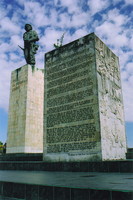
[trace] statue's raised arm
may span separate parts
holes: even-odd
[[[24,53],[25,59],[27,64],[35,65],[35,56],[37,49],[38,51],[39,45],[35,44],[37,43],[35,42],[39,40],[39,38],[36,32],[37,31],[32,30],[32,26],[29,24],[25,24],[25,29],[26,31],[23,36],[24,44]]]

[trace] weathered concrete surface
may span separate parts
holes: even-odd
[[[113,160],[125,159],[126,147],[126,140],[124,122],[123,107],[118,59],[111,51],[96,35],[92,33],[60,48],[47,53],[45,57],[45,84],[44,129],[45,133],[44,138],[44,161],[78,161]]]
[[[43,112],[44,90],[44,71],[36,68],[32,68],[31,65],[26,65],[12,72],[11,82],[10,97],[9,111],[8,128],[7,152],[8,153],[42,153],[43,151]]]

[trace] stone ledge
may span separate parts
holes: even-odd
[[[133,200],[133,190],[132,186],[133,180],[133,175],[126,173],[122,174],[118,173],[99,173],[89,172],[91,173],[83,172],[79,173],[65,172],[40,172],[10,171],[0,171],[0,196],[2,200],[6,198],[12,200],[27,200],[31,199],[40,200],[44,199],[55,200],[104,200],[102,199],[111,200],[116,200],[120,199],[127,200]]]
[[[51,171],[78,172],[119,172],[124,173],[122,172],[132,173],[133,171],[133,160],[119,161],[113,161],[95,162],[73,162],[69,163],[65,162],[56,163],[51,163],[35,160],[37,161],[0,161],[0,170],[26,170],[31,171],[29,170],[36,171]]]
[[[131,192],[125,192],[101,190],[97,190],[81,189],[77,188],[79,189],[64,188],[43,186],[33,185],[26,185],[25,188],[25,192],[23,189],[21,192],[21,197],[23,197],[24,198],[20,198],[17,191],[20,184],[15,184],[17,185],[13,185],[13,191],[11,194],[10,192],[6,190],[6,195],[4,189],[4,195],[0,195],[0,199],[3,200],[19,200],[36,199],[40,200],[44,199],[55,200],[104,200],[102,199],[111,200],[116,200],[120,199],[127,200],[132,200],[133,198],[133,193]],[[7,184],[9,187],[8,183],[2,183],[6,185]],[[10,188],[11,186],[14,183],[10,183]]]
[[[6,154],[0,155],[0,161],[42,161],[43,157],[43,154],[41,153],[14,153],[10,154]]]

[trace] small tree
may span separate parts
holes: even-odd
[[[63,45],[63,41],[65,33],[65,31],[59,40],[58,38],[57,40],[57,44],[54,44],[54,47],[57,48],[61,47]]]

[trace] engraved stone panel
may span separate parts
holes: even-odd
[[[118,63],[118,59],[104,43],[94,34],[90,34],[69,44],[65,45],[60,48],[50,52],[45,55],[45,95],[44,118],[44,129],[45,133],[44,138],[44,161],[79,161],[102,160],[125,159],[126,147],[126,142],[124,126],[123,108],[120,79],[120,73]]]
[[[46,135],[44,137],[44,160],[49,160],[54,161],[77,160],[78,155],[84,160],[96,158],[101,160],[101,155],[99,123],[98,112],[98,97],[96,87],[97,83],[96,74],[95,57],[94,40],[94,36],[95,35],[91,34],[87,36],[46,54],[45,59],[46,63],[45,68],[45,100],[44,127]]]

